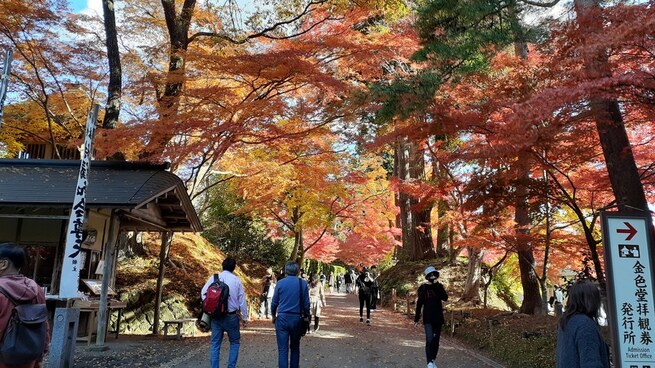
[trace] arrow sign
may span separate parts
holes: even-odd
[[[620,233],[629,234],[625,240],[628,241],[632,239],[637,233],[637,230],[628,222],[623,222],[627,227],[627,229],[616,229],[617,233]]]

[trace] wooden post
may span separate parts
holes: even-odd
[[[118,221],[120,220],[113,209],[110,216],[109,234],[107,246],[105,252],[103,274],[101,289],[100,301],[98,315],[98,321],[96,341],[96,346],[103,346],[105,343],[108,319],[108,290],[114,264],[114,255],[116,251],[116,246],[118,230]]]
[[[411,313],[410,304],[411,303],[410,299],[410,295],[408,293],[406,296],[406,307],[407,315],[411,317]]]
[[[163,290],[163,285],[166,265],[172,240],[172,232],[162,232],[161,234],[162,240],[159,259],[159,271],[156,289],[156,297],[153,322],[153,335],[159,335],[160,308],[161,306]]]
[[[395,313],[397,310],[397,292],[395,288],[392,288],[391,292],[392,296],[392,309]]]

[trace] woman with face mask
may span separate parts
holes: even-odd
[[[433,266],[429,266],[423,271],[427,282],[420,286],[417,293],[418,297],[416,306],[415,325],[418,325],[422,313],[423,315],[423,321],[426,338],[426,350],[427,368],[437,368],[436,362],[436,358],[439,348],[440,334],[444,319],[442,302],[448,300],[448,296],[442,284],[437,281],[439,277],[439,273]]]

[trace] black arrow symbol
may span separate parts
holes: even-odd
[[[624,240],[628,241],[632,239],[637,233],[637,230],[628,222],[624,222],[624,224],[629,228],[625,229],[617,229],[617,233],[622,233],[629,234],[627,238]]]

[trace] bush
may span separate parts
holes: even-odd
[[[467,311],[471,316],[461,321],[455,331],[455,337],[474,349],[479,350],[504,363],[511,368],[542,368],[555,366],[555,352],[557,333],[557,319],[552,316],[532,316],[513,313],[513,314],[504,313],[494,310],[475,309]]]

